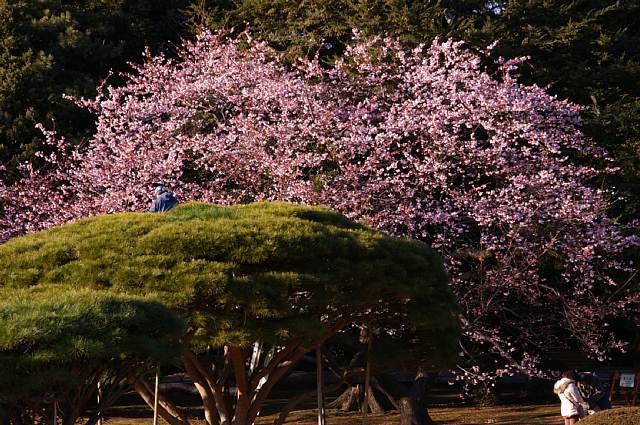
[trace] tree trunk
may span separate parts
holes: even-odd
[[[338,398],[327,406],[331,408],[336,408],[342,411],[363,411],[364,407],[364,386],[358,383],[357,385],[348,387]],[[373,391],[370,391],[368,395],[368,407],[370,412],[375,413],[383,413],[384,409],[380,405]]]
[[[186,370],[193,382],[195,391],[200,395],[203,405],[206,425],[219,425],[220,422],[214,396],[213,395],[209,386],[204,378],[193,364],[191,359],[184,356],[183,359],[183,364]]]
[[[393,409],[398,410],[400,409],[398,401],[392,396],[390,392],[385,389],[378,381],[376,378],[372,378],[372,387],[379,392],[385,397],[386,397],[393,407]]]
[[[400,400],[399,405],[400,421],[400,425],[414,425],[414,414],[412,405],[411,401],[409,397],[404,397]]]
[[[234,417],[232,421],[232,425],[247,425],[247,421],[249,417],[249,410],[251,406],[249,396],[249,389],[247,376],[247,372],[245,364],[245,357],[241,348],[233,346],[229,348],[230,361],[231,361],[233,367],[237,392],[236,404],[235,408]]]
[[[230,402],[230,396],[220,384],[216,380],[212,374],[212,368],[202,364],[196,355],[191,350],[186,350],[183,354],[183,362],[186,372],[190,376],[202,398],[206,416],[211,420],[211,424],[215,425],[215,417],[218,416],[220,425],[229,425],[231,418],[232,406],[227,404]],[[213,396],[213,401],[210,400]]]
[[[359,407],[360,403],[359,401],[360,385],[356,385],[354,386],[350,386],[339,396],[332,402],[327,406],[331,408],[336,408],[342,411],[360,411]]]
[[[429,378],[428,374],[422,372],[418,372],[414,380],[410,391],[409,398],[411,404],[412,418],[413,425],[432,425],[435,423],[430,417],[428,413],[427,402],[427,392],[429,384]]]
[[[4,408],[0,407],[0,425],[10,425],[9,418],[9,416],[7,412]]]
[[[384,413],[384,410],[380,405],[378,401],[375,396],[373,391],[370,391],[368,395],[368,406],[371,413]]]
[[[159,396],[159,401],[158,412],[160,417],[161,417],[171,425],[189,425],[189,422],[185,415],[181,413],[178,409],[160,395]],[[154,404],[153,393],[144,379],[140,378],[141,379],[132,379],[130,383],[136,391],[143,399],[148,406],[152,408]]]

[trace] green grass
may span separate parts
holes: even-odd
[[[602,411],[590,416],[580,423],[587,425],[608,425],[612,424],[619,425],[636,425],[640,424],[640,407],[624,407],[624,408]]]

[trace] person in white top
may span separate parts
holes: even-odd
[[[569,371],[563,372],[562,378],[555,383],[554,388],[554,392],[559,396],[561,403],[561,414],[564,419],[564,425],[573,425],[583,417],[585,416],[586,412],[584,407],[585,403],[580,393],[576,384],[574,371]]]

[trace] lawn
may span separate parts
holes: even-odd
[[[434,408],[430,409],[431,416],[438,424],[465,425],[494,424],[511,425],[553,425],[562,423],[562,419],[559,414],[559,405],[553,404],[549,405],[520,405],[489,407],[466,407]],[[362,415],[329,410],[327,414],[327,425],[362,425]],[[317,422],[315,409],[292,412],[286,423],[292,425],[315,425]],[[383,415],[369,415],[368,425],[399,424],[399,416],[391,413]],[[140,425],[149,423],[149,418],[133,418],[113,417],[104,422],[109,425]],[[262,425],[272,424],[275,416],[266,416],[258,420],[255,424]],[[195,424],[204,424],[204,421],[191,421]],[[165,423],[162,419],[159,423]]]

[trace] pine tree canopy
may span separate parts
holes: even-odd
[[[446,285],[446,278],[439,257],[423,243],[389,237],[356,224],[329,210],[278,203],[258,203],[245,206],[223,207],[192,203],[178,207],[165,214],[127,213],[99,216],[14,239],[0,246],[0,280],[6,288],[83,288],[122,294],[152,297],[182,313],[188,320],[194,340],[206,345],[247,345],[260,338],[273,342],[293,337],[314,340],[324,327],[317,318],[337,312],[358,314],[384,304],[420,298],[422,305],[413,314],[422,327],[455,330],[458,324],[451,312],[455,303]],[[450,332],[454,341],[457,332]]]
[[[178,354],[177,341],[183,331],[183,324],[179,317],[157,302],[142,298],[111,294],[101,291],[43,286],[29,289],[3,289],[0,310],[2,321],[0,328],[0,403],[27,399],[49,391],[59,395],[71,392],[87,379],[92,379],[96,371],[111,372],[123,367],[139,366],[149,361],[164,362],[172,359]]]

